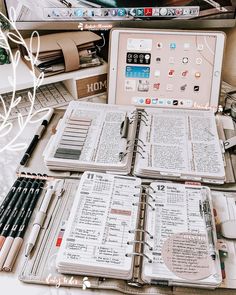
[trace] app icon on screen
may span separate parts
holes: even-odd
[[[196,64],[200,65],[201,63],[202,65],[202,58],[196,58]]]
[[[119,8],[117,11],[117,15],[122,17],[123,16],[127,15],[126,14],[126,9],[122,8]]]
[[[182,63],[185,64],[187,64],[189,60],[188,61],[188,57],[183,57],[182,59]]]
[[[152,8],[144,8],[144,15],[147,16],[152,16]]]
[[[137,8],[136,12],[136,16],[144,16],[144,9],[140,8]]]

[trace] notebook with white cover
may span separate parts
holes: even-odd
[[[194,186],[172,183],[154,182],[142,191],[141,182],[139,178],[112,175],[93,172],[85,172],[82,177],[77,191],[61,246],[57,255],[56,264],[59,273],[104,277],[131,280],[134,284],[136,279],[134,273],[138,272],[137,278],[141,277],[143,283],[191,286],[207,288],[216,288],[221,282],[219,255],[216,246],[215,230],[211,204],[211,194],[208,187]],[[140,265],[141,260],[144,266],[136,268],[135,265]]]

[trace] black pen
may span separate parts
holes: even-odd
[[[35,191],[37,191],[37,190],[39,186],[39,180],[35,180],[32,185],[28,191],[28,193],[14,221],[14,223],[10,229],[10,232],[9,231],[9,229],[7,229],[9,233],[10,234],[7,234],[7,237],[15,237],[16,233],[17,233],[20,226],[30,205],[32,199],[33,199]],[[4,228],[5,230],[5,227]]]
[[[4,199],[0,207],[0,215],[1,217],[7,207],[13,196],[18,187],[20,186],[21,182],[24,179],[21,177],[19,178],[17,178],[17,179],[12,186],[6,197]]]
[[[26,187],[22,190],[15,205],[13,210],[11,210],[11,212],[1,232],[0,237],[0,249],[1,249],[4,243],[8,233],[10,230],[17,215],[27,196],[30,189],[31,189],[33,180],[31,178],[27,183]],[[1,257],[1,253],[0,255]]]
[[[51,119],[54,111],[53,109],[50,109],[46,117],[41,124],[35,134],[32,140],[23,157],[20,162],[20,165],[24,166],[28,160],[31,156],[38,142],[47,126]]]
[[[72,4],[66,0],[59,0],[59,2],[60,2],[66,6],[66,7],[71,8],[72,6]]]
[[[16,189],[14,194],[11,199],[8,205],[4,211],[4,212],[0,218],[0,234],[4,227],[6,222],[12,211],[13,210],[16,203],[20,197],[21,194],[23,190],[24,190],[29,179],[25,178],[24,178],[21,183],[19,187]]]
[[[29,197],[30,203],[26,206],[28,207],[27,212],[26,210],[23,217],[23,210],[20,215],[19,213],[18,221],[15,221],[15,226],[13,226],[10,233],[6,239],[5,244],[3,245],[7,244],[8,248],[6,252],[7,256],[3,266],[4,271],[11,271],[15,261],[23,242],[23,238],[27,228],[30,219],[36,206],[37,202],[42,191],[44,186],[45,180],[41,180],[37,185],[36,189],[34,190],[33,197],[29,191],[29,193],[30,199]]]

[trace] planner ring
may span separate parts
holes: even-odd
[[[127,143],[128,144],[132,142],[134,143],[135,142],[140,142],[145,148],[146,145],[143,140],[139,139],[140,138],[136,138],[133,140],[128,140]]]
[[[141,152],[136,150],[137,151],[132,151],[134,152],[126,150],[125,152],[120,152],[119,154],[119,158],[121,162],[127,155],[131,153],[136,154],[137,153],[141,155],[142,159],[146,159],[145,158]]]
[[[149,115],[143,108],[142,113],[146,113],[145,114],[148,118]]]
[[[137,244],[141,244],[146,245],[149,249],[151,252],[153,250],[153,246],[152,248],[146,241],[132,240],[134,241],[128,241],[127,243],[128,245]]]
[[[138,154],[143,158],[141,159],[145,159],[144,155],[142,154],[143,153],[137,150],[133,151],[134,154]]]
[[[132,203],[133,206],[136,206],[140,204],[145,204],[151,207],[153,212],[154,210],[155,212],[155,209],[151,204],[147,202],[142,201],[140,202]]]
[[[137,119],[138,115],[138,111],[136,110],[132,112],[130,118],[130,124],[131,124]]]
[[[135,229],[133,230],[129,230],[129,233],[132,233],[141,232],[148,235],[150,238],[151,239],[153,239],[153,235],[152,235],[147,231],[143,229]]]
[[[142,253],[133,252],[131,253],[126,253],[125,255],[126,257],[139,256],[143,257],[147,259],[149,263],[152,263],[152,259],[149,258],[146,254]]]
[[[146,192],[142,194],[152,199],[153,202],[155,202],[155,198],[150,194]]]
[[[144,112],[146,113],[140,112],[138,113],[139,115],[140,120],[142,118],[144,118],[147,122],[148,120],[148,119],[146,115],[148,113]]]
[[[127,150],[132,147],[134,148],[134,147],[138,148],[137,147],[141,149],[144,154],[146,152],[142,146],[136,143],[131,144],[133,145],[127,145],[126,150]]]
[[[143,116],[139,116],[139,121],[144,123],[146,127],[147,125],[148,127],[147,121],[148,123],[148,119],[147,118]]]
[[[131,151],[126,150],[125,152],[120,152],[119,154],[119,158],[120,162],[129,154],[133,152]]]

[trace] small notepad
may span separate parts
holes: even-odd
[[[127,242],[135,240],[135,233],[132,231],[137,227],[138,213],[138,206],[141,184],[141,180],[137,178],[111,175],[91,172],[85,172],[81,179],[63,239],[58,255],[56,263],[58,271],[62,273],[68,273],[118,278],[123,279],[131,279],[133,271],[133,263],[134,257],[126,254],[134,252],[134,245]]]

